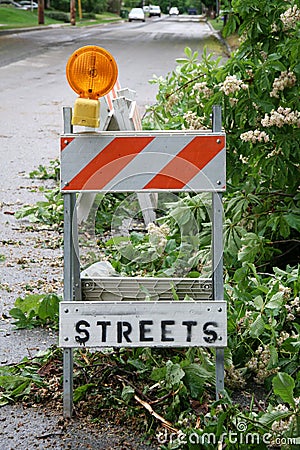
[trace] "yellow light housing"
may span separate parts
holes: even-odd
[[[100,111],[99,98],[105,96],[114,86],[117,80],[118,74],[118,70],[117,65],[112,55],[103,48],[95,46],[85,46],[77,50],[72,54],[67,63],[66,70],[67,79],[71,88],[79,95],[75,103],[72,124],[77,125],[95,128],[99,127],[100,121]]]
[[[118,73],[117,65],[112,55],[103,48],[95,46],[85,46],[75,51],[69,59],[66,68],[67,79],[71,88],[82,98],[98,99],[98,98],[106,95],[113,87],[117,81]]]

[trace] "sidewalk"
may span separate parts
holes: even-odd
[[[40,165],[48,166],[49,160],[57,158],[59,153],[59,136],[62,130],[61,106],[74,103],[74,95],[66,87],[65,81],[58,81],[65,77],[65,64],[59,48],[54,48],[39,57],[29,56],[23,60],[0,68],[0,84],[6,88],[1,93],[0,114],[0,153],[1,161],[0,212],[0,363],[2,367],[20,362],[24,356],[32,357],[37,353],[57,343],[57,333],[49,330],[15,330],[9,312],[18,296],[23,296],[32,293],[62,292],[62,251],[59,241],[61,237],[57,231],[45,226],[34,227],[26,220],[16,220],[14,214],[22,205],[31,204],[44,199],[44,194],[38,189],[43,186],[50,188],[53,184],[52,180],[41,181],[29,178],[28,173]],[[140,437],[130,428],[130,424],[123,423],[123,428],[106,422],[104,417],[102,424],[92,424],[75,418],[66,422],[62,418],[62,407],[57,411],[44,409],[40,406],[25,407],[21,403],[0,407],[0,450],[65,449],[133,449],[152,449],[140,443]]]

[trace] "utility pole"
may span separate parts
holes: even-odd
[[[82,9],[81,0],[78,0],[78,10],[79,20],[82,20]]]
[[[71,25],[76,25],[76,11],[75,0],[70,0],[70,21]]]
[[[44,24],[44,0],[38,0],[38,24],[40,25]]]

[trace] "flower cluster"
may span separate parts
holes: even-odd
[[[268,134],[263,131],[256,129],[255,131],[251,130],[240,135],[240,139],[245,142],[251,142],[254,144],[258,142],[262,142],[266,143],[269,142],[270,139]]]
[[[276,148],[271,151],[271,152],[266,155],[267,160],[268,159],[276,156],[283,155],[282,148],[280,147],[278,148]]]
[[[286,331],[281,331],[280,334],[279,338],[277,340],[277,345],[280,346],[290,337],[289,333],[285,332]]]
[[[180,93],[174,93],[170,95],[169,96],[167,100],[165,105],[166,111],[170,111],[173,107],[175,105],[180,104],[180,103],[182,100],[182,94]]]
[[[291,108],[286,108],[280,107],[276,110],[278,111],[272,110],[269,116],[267,113],[261,121],[262,126],[265,127],[277,126],[279,129],[285,125],[295,125],[300,128],[300,111],[292,111]]]
[[[203,123],[204,118],[202,117],[198,117],[196,113],[191,111],[188,111],[187,113],[183,115],[183,118],[187,124],[187,126],[186,128],[183,124],[182,128],[185,129],[195,130],[200,129],[207,129],[207,128]]]
[[[247,85],[241,80],[237,79],[238,78],[234,75],[230,75],[225,78],[225,79],[223,83],[221,83],[221,85],[220,90],[226,94],[224,95],[229,95],[238,92],[242,89],[247,89]]]
[[[242,374],[242,370],[235,368],[233,365],[227,368],[226,369],[226,382],[229,387],[233,389],[236,388],[242,388],[245,386],[246,382]]]
[[[279,435],[289,430],[293,422],[293,417],[292,415],[290,416],[277,421],[274,421],[272,425],[272,431],[278,435]],[[289,409],[286,405],[280,404],[274,408],[274,411],[276,411],[289,414]]]
[[[243,164],[248,164],[249,162],[249,158],[241,154],[240,153],[239,158]]]
[[[300,314],[300,304],[299,297],[295,297],[288,305],[286,302],[285,306],[285,310],[286,309],[288,313],[287,316],[287,320],[292,321],[294,321],[296,316]]]
[[[281,20],[283,24],[284,30],[294,29],[298,21],[300,21],[300,11],[296,5],[294,5],[294,6],[290,8],[284,13],[280,15],[280,20]]]
[[[246,367],[256,373],[254,380],[259,384],[263,384],[266,378],[278,371],[278,368],[274,368],[270,369],[268,367],[270,363],[271,357],[271,353],[269,345],[265,345],[263,346],[259,346],[255,353],[255,355],[247,362]]]
[[[274,80],[273,84],[273,88],[271,92],[270,93],[270,97],[279,98],[279,96],[278,92],[283,90],[288,87],[291,87],[295,85],[297,80],[295,74],[291,71],[283,71],[285,72],[281,72],[280,76]]]
[[[252,316],[252,312],[250,311],[246,311],[245,316],[240,319],[237,324],[239,328],[244,328],[244,329],[250,326],[251,323],[253,323]]]
[[[159,253],[162,253],[167,243],[167,238],[166,238],[169,234],[170,233],[170,229],[167,224],[163,224],[160,226],[158,226],[153,223],[149,223],[147,227],[147,231],[149,236],[149,240],[150,242],[156,249]]]
[[[207,82],[203,81],[204,82],[197,83],[195,84],[191,93],[191,94],[195,99],[196,102],[199,103],[201,102],[201,96],[207,99],[211,97],[213,94],[213,90],[207,86]]]

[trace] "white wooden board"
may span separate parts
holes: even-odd
[[[87,347],[189,347],[193,346],[214,347],[225,347],[227,343],[227,317],[225,301],[206,301],[194,302],[163,301],[155,302],[82,302],[74,301],[60,303],[60,322],[59,343],[60,347],[68,348]]]

